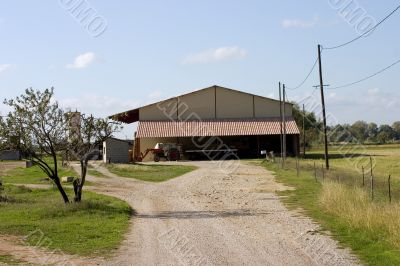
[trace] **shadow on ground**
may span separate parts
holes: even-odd
[[[332,159],[354,158],[363,157],[367,157],[374,156],[372,157],[381,156],[381,155],[364,154],[356,153],[345,153],[345,151],[342,152],[344,153],[329,153],[329,158]],[[323,153],[319,154],[320,153],[315,153],[311,154],[306,154],[306,159],[323,159],[325,158]]]
[[[151,219],[209,219],[214,218],[235,217],[256,216],[260,216],[269,215],[277,212],[264,212],[254,211],[247,209],[243,210],[236,210],[214,211],[168,211],[149,214],[136,214],[135,216],[136,218]]]

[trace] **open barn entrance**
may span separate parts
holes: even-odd
[[[204,158],[202,150],[211,151],[213,150],[221,155],[229,149],[237,154],[239,158],[261,158],[261,151],[273,152],[276,154],[280,153],[280,135],[258,135],[256,136],[232,136],[210,137],[179,138],[178,140],[180,144],[182,144],[183,151],[186,156],[191,159]],[[290,156],[294,156],[298,154],[298,135],[287,135],[287,154]]]
[[[223,158],[227,159],[240,158],[259,158],[266,155],[261,155],[261,151],[265,151],[269,152],[273,151],[276,155],[280,154],[280,135],[249,135],[251,136],[246,136],[196,137],[181,137],[159,138],[143,138],[136,142],[136,144],[140,144],[142,150],[152,149],[159,143],[171,143],[177,145],[179,148],[182,159],[195,160],[204,160],[211,159],[213,160]],[[294,156],[298,154],[299,148],[299,135],[287,135],[287,152],[288,156]],[[152,160],[150,153],[146,159]]]

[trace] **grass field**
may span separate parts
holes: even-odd
[[[291,208],[301,209],[308,215],[321,224],[322,228],[330,231],[335,238],[343,245],[350,247],[360,258],[363,262],[369,265],[400,265],[400,185],[399,181],[400,173],[400,145],[389,145],[383,146],[347,147],[349,152],[344,152],[338,147],[331,147],[330,151],[331,157],[331,169],[323,174],[321,167],[324,162],[321,150],[309,151],[306,159],[300,161],[300,172],[298,177],[294,158],[288,160],[284,170],[277,163],[263,162],[264,166],[275,172],[278,181],[296,188],[292,190],[280,192],[285,203]],[[375,178],[374,200],[372,202],[369,172],[365,174],[365,186],[362,185],[362,174],[359,170],[361,165],[368,168],[370,154],[376,162],[373,171]],[[390,173],[393,179],[392,188],[393,202],[389,204],[387,178]],[[317,166],[317,183],[314,174],[314,161]]]
[[[19,236],[25,236],[37,230],[43,231],[44,236],[50,239],[49,246],[50,249],[59,249],[67,253],[81,255],[106,255],[120,244],[123,238],[124,233],[127,231],[132,210],[126,203],[114,198],[93,193],[85,192],[83,196],[83,202],[79,204],[72,203],[67,205],[64,204],[58,191],[54,190],[33,190],[23,187],[18,187],[11,185],[5,186],[5,194],[9,196],[11,202],[6,202],[0,203],[0,234],[5,234]],[[68,194],[73,192],[67,189]]]
[[[95,169],[93,166],[89,165],[88,168],[88,175],[97,177],[102,178],[107,178],[109,177],[100,172],[96,170]]]
[[[155,165],[133,164],[129,165],[115,164],[105,164],[109,171],[119,176],[124,177],[133,178],[145,181],[156,182],[160,182],[168,180],[182,175],[196,169],[196,166],[171,165]]]
[[[0,264],[3,263],[6,265],[23,265],[22,261],[17,260],[11,256],[7,255],[0,255]]]
[[[47,179],[46,175],[38,166],[34,166],[30,168],[20,167],[6,171],[1,174],[0,178],[4,183],[17,184],[47,184],[52,182]],[[64,176],[77,176],[76,172],[69,168],[65,168],[59,167],[59,174],[60,178]]]

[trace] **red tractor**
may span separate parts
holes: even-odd
[[[167,143],[165,144],[161,143],[157,143],[157,145],[152,149],[147,149],[144,154],[141,154],[141,156],[138,161],[141,161],[147,156],[149,152],[153,152],[154,160],[155,162],[159,162],[161,158],[165,158],[168,161],[175,161],[180,160],[181,154],[179,147],[176,144],[172,143]]]

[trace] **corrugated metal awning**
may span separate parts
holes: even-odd
[[[177,137],[208,136],[234,136],[257,135],[280,135],[280,125],[279,118],[268,118],[256,119],[250,118],[248,119],[224,119],[195,121],[139,121],[139,124],[137,132],[137,138]],[[286,120],[286,128],[287,134],[299,134],[299,130],[293,118],[289,116]]]

